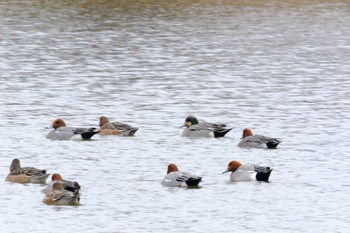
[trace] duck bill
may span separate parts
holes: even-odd
[[[230,171],[228,170],[224,170],[226,171],[222,172],[222,174],[228,173]]]

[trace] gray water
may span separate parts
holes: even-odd
[[[350,232],[349,198],[350,162],[349,136],[350,128],[350,6],[348,1],[213,1],[162,1],[158,0],[120,1],[28,1],[0,1],[0,123],[1,127],[0,200],[1,211],[0,226],[1,232],[86,232],[199,232]],[[48,206],[42,203],[43,195],[40,191],[44,186],[33,184],[23,185],[4,182],[12,158],[19,158],[23,166],[34,166],[47,169],[49,173],[60,173],[65,179],[77,181],[82,187],[81,206]],[[102,136],[97,135],[90,141],[50,141],[44,137],[53,118],[62,117],[69,126],[97,126],[100,115],[139,127],[135,137]],[[190,139],[180,137],[180,127],[189,113],[203,120],[226,123],[234,129],[221,139]],[[229,174],[221,174],[231,159],[274,167],[269,183],[249,182],[229,183]],[[167,163],[176,163],[180,169],[204,176],[200,189],[166,188],[159,184],[165,175]],[[276,150],[241,149],[236,147],[246,126],[256,133],[279,138],[283,141]]]

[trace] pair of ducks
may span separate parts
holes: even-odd
[[[77,139],[75,140],[90,139],[94,135],[98,133],[102,135],[112,135],[133,136],[138,129],[127,124],[118,122],[110,122],[107,117],[101,115],[99,123],[100,128],[81,128],[67,127],[64,121],[59,118],[53,120],[52,124],[53,130],[47,134],[47,138],[54,140],[62,140]],[[181,136],[194,138],[201,137],[209,137],[216,138],[223,137],[233,128],[226,128],[226,124],[215,123],[211,123],[203,121],[199,121],[195,116],[189,115],[185,120],[184,126],[185,128],[182,132]],[[244,129],[242,138],[237,147],[256,148],[276,148],[281,141],[277,138],[273,138],[261,135],[254,135],[250,129]]]
[[[41,190],[45,195],[43,202],[49,205],[75,205],[79,204],[80,200],[80,185],[76,182],[66,181],[68,180],[63,180],[61,175],[56,173],[52,175],[52,180],[45,189]],[[47,174],[46,170],[43,170],[32,167],[21,167],[19,159],[13,159],[10,167],[10,171],[5,180],[9,182],[20,183],[28,183],[45,184],[47,179],[50,174]]]
[[[230,179],[231,182],[250,181],[256,180],[257,181],[261,181],[268,182],[272,169],[273,168],[251,164],[242,164],[235,160],[229,162],[226,170],[223,173],[231,172]],[[203,178],[192,173],[179,171],[178,167],[174,164],[168,164],[167,174],[161,182],[163,186],[174,187],[181,187],[185,186],[192,187],[197,187]]]
[[[203,121],[199,121],[195,116],[191,115],[186,118],[184,126],[187,127],[183,131],[181,136],[194,138],[201,137],[214,137],[216,138],[223,137],[233,128],[226,128],[226,124],[222,124],[210,123]],[[261,135],[254,135],[250,129],[247,128],[243,130],[242,140],[238,143],[238,147],[255,148],[276,148],[281,141],[277,138],[273,138]]]
[[[133,136],[138,129],[137,127],[133,127],[127,124],[119,122],[110,122],[108,118],[104,116],[101,116],[99,122],[99,129],[93,127],[91,128],[83,128],[67,127],[65,122],[60,118],[54,119],[51,125],[53,130],[48,133],[46,137],[53,140],[86,140],[91,139],[94,135],[98,133],[102,135],[116,135],[129,136]]]

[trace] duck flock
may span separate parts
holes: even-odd
[[[106,116],[100,116],[99,128],[82,128],[68,127],[62,119],[58,118],[52,121],[52,130],[47,134],[47,138],[53,140],[90,140],[95,134],[108,135],[134,136],[138,129],[127,124],[118,122],[110,122]],[[79,205],[80,201],[80,187],[79,182],[64,180],[60,174],[56,173],[51,176],[51,181],[42,191],[44,196],[43,203],[50,205]],[[235,160],[231,160],[228,165],[227,168],[223,173],[231,172],[230,177],[230,182],[249,181],[253,181],[268,182],[272,169],[271,167],[252,164],[243,164]],[[211,123],[203,121],[199,121],[195,116],[189,115],[185,120],[181,136],[195,138],[199,137],[216,138],[224,137],[232,128],[227,128],[226,124]],[[22,167],[19,159],[14,158],[10,166],[10,171],[6,178],[7,182],[21,183],[23,184],[27,183],[46,184],[46,180],[50,175],[47,171],[32,167]],[[173,187],[197,187],[203,178],[189,172],[179,170],[176,164],[169,164],[167,168],[167,174],[161,182],[162,186]],[[281,141],[277,138],[274,138],[261,135],[254,135],[250,129],[246,128],[243,132],[242,138],[238,144],[238,147],[251,148],[260,148],[275,149]]]

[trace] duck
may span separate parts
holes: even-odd
[[[202,177],[193,174],[189,172],[185,172],[179,171],[179,170],[176,164],[172,163],[168,165],[167,170],[167,174],[161,182],[163,186],[172,187],[198,187],[198,184],[202,181]]]
[[[59,118],[57,118],[53,120],[51,125],[52,125],[53,130],[48,133],[46,137],[49,139],[54,140],[87,140],[91,139],[92,136],[99,132],[96,128],[79,128],[67,127],[63,119]]]
[[[113,135],[130,136],[134,136],[134,135],[138,129],[137,127],[133,127],[127,124],[119,122],[110,122],[108,118],[105,116],[101,116],[99,121],[100,131],[99,129],[99,134],[104,135]]]
[[[233,128],[226,128],[226,124],[215,123],[211,123],[203,121],[199,121],[195,116],[191,115],[189,115],[185,120],[183,127],[185,127],[182,132],[181,136],[186,137],[190,137],[194,138],[199,137],[216,138],[223,137]]]
[[[260,166],[248,163],[246,164],[242,164],[238,161],[237,160],[233,160],[229,162],[229,163],[226,170],[222,174],[226,173],[231,172],[230,179],[231,182],[248,181],[254,181],[252,180],[261,181],[268,182],[272,169],[273,168],[265,166]]]
[[[253,135],[252,131],[248,128],[245,128],[243,131],[243,135],[241,140],[238,144],[238,147],[253,148],[264,148],[273,149],[277,148],[278,144],[282,142],[279,139],[275,138],[273,138],[261,135]]]
[[[54,183],[61,183],[64,191],[65,190],[71,192],[77,196],[78,202],[80,199],[80,191],[81,185],[80,187],[79,183],[65,180],[64,181],[61,175],[57,173],[54,173],[51,178],[51,182],[48,184],[46,188],[41,191],[45,194],[50,194],[48,193],[52,192],[52,188]]]
[[[10,168],[10,171],[6,178],[6,181],[10,182],[26,184],[24,183],[34,183],[38,184],[45,183],[47,178],[50,174],[47,173],[46,170],[39,169],[32,167],[21,167],[19,159],[16,158],[12,160]]]
[[[64,189],[62,183],[58,182],[54,182],[52,186],[52,190],[46,194],[43,200],[44,203],[48,205],[77,205],[80,203],[80,199],[77,193],[75,193],[68,191]]]

